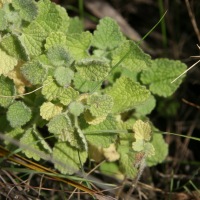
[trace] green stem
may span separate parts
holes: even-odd
[[[160,24],[161,24],[162,39],[163,47],[166,48],[167,46],[167,39],[166,28],[166,24],[164,20],[162,20]],[[160,13],[161,18],[164,12],[164,9],[163,0],[158,0],[158,2]]]

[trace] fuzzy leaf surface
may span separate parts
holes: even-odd
[[[75,101],[71,103],[70,102],[69,108],[69,112],[75,116],[77,116],[78,117],[82,112],[83,114],[84,109],[84,105],[80,102],[75,102]]]
[[[172,81],[178,76],[186,70],[186,65],[180,62],[181,61],[177,61],[166,59],[157,59],[152,62],[152,64],[151,68],[147,71],[143,71],[141,75],[141,79],[143,83],[149,85],[149,88],[152,93],[161,96],[166,97],[172,95],[179,86],[184,76],[179,78],[176,82],[172,83],[170,82]]]
[[[3,9],[0,9],[0,29],[1,31],[6,29],[7,25],[6,13],[5,12]]]
[[[40,62],[36,61],[31,61],[26,63],[22,66],[21,71],[24,76],[30,83],[34,85],[41,84],[45,79],[47,75],[47,68],[44,67]]]
[[[83,32],[84,28],[83,26],[83,22],[78,18],[80,17],[72,17],[74,18],[70,18],[69,23],[68,31],[66,32],[69,34],[79,33]]]
[[[98,82],[96,81],[89,81],[84,79],[80,74],[76,73],[75,74],[73,82],[76,89],[81,92],[89,92],[91,91],[97,86]]]
[[[26,124],[31,118],[32,115],[31,112],[30,108],[26,106],[23,102],[19,101],[18,101],[14,103],[10,106],[9,107],[7,113],[7,118],[10,123],[10,124],[13,128],[22,126]]]
[[[59,115],[57,115],[50,120],[48,124],[48,128],[49,132],[53,133],[61,142],[67,142],[72,146],[78,149],[84,149],[85,145],[83,142],[84,137],[81,134],[83,133],[79,133],[82,131],[77,130],[73,127],[70,119],[67,115],[61,114]]]
[[[145,102],[140,105],[139,105],[135,108],[136,112],[136,115],[139,116],[144,116],[151,113],[151,111],[155,108],[156,104],[156,100],[153,95],[150,95],[150,96]]]
[[[50,120],[48,124],[48,128],[49,132],[53,133],[55,136],[57,138],[62,141],[68,141],[70,143],[74,143],[75,138],[74,135],[74,127],[73,129],[71,121],[69,117],[62,114],[61,114],[54,117]]]
[[[154,144],[152,144],[148,142],[144,145],[144,148],[145,156],[148,157],[146,158],[151,157],[155,155],[155,149],[153,145]]]
[[[22,35],[21,34],[20,39],[24,46],[28,55],[36,56],[41,54],[42,52],[43,43],[48,35],[55,30],[58,31],[62,31],[67,30],[67,28],[69,24],[69,18],[67,14],[64,9],[57,5],[52,3],[48,0],[42,0],[38,2],[38,14],[36,18],[32,21],[28,27],[24,28]]]
[[[66,42],[67,38],[66,40],[66,35],[62,32],[61,32],[57,31],[59,32],[54,32],[50,33],[46,39],[45,48],[47,50],[55,46],[65,46]]]
[[[127,41],[122,44],[116,49],[112,52],[112,66],[115,66],[127,53],[127,55],[124,60],[120,63],[120,66],[134,72],[138,72],[139,71],[148,69],[151,65],[151,60],[149,55],[145,54],[139,46],[135,43],[131,41]]]
[[[152,156],[147,158],[147,165],[149,166],[153,166],[159,164],[157,163],[162,163],[168,154],[168,145],[164,140],[162,134],[155,133],[154,135],[153,133],[153,138],[151,143],[153,146],[155,150],[155,155]]]
[[[108,90],[107,93],[109,95],[113,98],[114,104],[112,110],[113,113],[118,113],[126,111],[132,109],[136,106],[139,105],[144,102],[149,98],[150,92],[143,86],[136,82],[135,82],[128,78],[124,77],[120,77],[113,85],[112,89]]]
[[[113,101],[111,96],[104,94],[106,95],[93,94],[89,96],[87,100],[87,105],[89,106],[89,110],[92,115],[93,116],[98,117],[102,116],[106,116],[111,112],[113,104]]]
[[[53,156],[54,164],[55,168],[59,170],[61,173],[66,174],[72,174],[76,172],[81,168],[81,164],[83,164],[86,162],[87,156],[87,152],[85,151],[78,151],[77,149],[70,146],[66,143],[63,143],[59,142],[58,144],[57,142],[53,149]]]
[[[152,132],[150,124],[147,122],[143,122],[142,120],[138,120],[134,123],[133,128],[133,130],[135,134],[134,136],[137,140],[138,139],[146,141],[149,141],[151,138]]]
[[[40,108],[40,115],[43,119],[48,120],[49,120],[54,117],[54,116],[59,114],[61,113],[63,109],[62,106],[53,104],[54,103],[48,102],[44,102]]]
[[[95,146],[106,148],[116,139],[116,134],[114,131],[116,130],[117,133],[118,127],[118,123],[116,119],[114,117],[108,116],[104,121],[96,125],[91,125],[87,127],[83,128],[86,138],[88,142]]]
[[[68,52],[64,47],[60,46],[55,46],[50,48],[49,48],[47,52],[47,57],[52,64],[53,65],[57,67],[60,66],[68,65],[68,66],[70,65],[72,61]]]
[[[13,101],[13,97],[1,97],[1,95],[4,96],[13,96],[15,93],[15,88],[14,84],[12,80],[6,77],[2,76],[0,76],[0,105],[3,107],[8,107]]]
[[[24,60],[26,61],[28,59],[24,48],[16,35],[8,35],[6,36],[1,40],[1,44],[0,45],[5,52],[7,52],[7,54],[14,57],[18,59]]]
[[[85,59],[77,63],[76,64],[75,66],[77,70],[78,75],[82,77],[84,80],[93,81],[100,81],[104,79],[109,73],[110,71],[110,67],[107,62],[101,60],[93,59],[89,58],[91,59]]]
[[[55,4],[48,0],[42,0],[38,2],[38,6],[39,10],[38,11],[38,15],[36,19],[37,22],[40,23],[41,26],[43,26],[44,30],[49,33],[52,31],[56,30],[57,31],[66,31],[68,27],[69,23],[69,18],[64,8],[60,7],[60,6]]]
[[[29,128],[23,135],[20,140],[20,144],[22,145],[23,152],[28,158],[32,158],[37,161],[41,160],[40,159],[40,158],[44,158],[45,160],[45,156],[41,153],[41,155],[37,153],[39,152],[38,151],[45,153],[51,153],[52,150],[51,149],[44,139],[41,137],[40,133],[33,128]],[[27,148],[23,148],[23,145],[27,146],[25,147]],[[32,148],[30,149],[29,150],[29,145]],[[37,152],[34,152],[35,149]]]
[[[70,102],[78,97],[79,93],[76,91],[71,87],[70,86],[66,88],[64,87],[59,86],[54,79],[50,76],[46,78],[48,79],[44,81],[44,87],[42,89],[42,93],[45,97],[46,99],[50,101],[53,100],[58,100],[64,105],[68,105]]]
[[[137,170],[134,166],[135,162],[135,154],[130,152],[131,153],[128,153],[120,154],[120,159],[119,161],[120,165],[120,169],[130,178],[135,178],[137,174],[138,171]]]
[[[63,105],[68,105],[78,97],[79,93],[79,92],[75,90],[71,87],[70,86],[66,88],[63,88],[62,92],[59,96],[58,98]]]
[[[118,46],[121,42],[125,40],[125,39],[117,23],[112,19],[108,17],[104,17],[106,18],[101,19],[99,25],[97,25],[97,29],[94,31],[93,42],[92,40],[92,45],[100,49],[109,50],[113,49]]]
[[[133,150],[139,152],[144,150],[144,146],[145,144],[143,139],[136,139],[136,141],[132,143],[132,146]]]
[[[22,34],[19,38],[26,51],[26,53],[30,56],[37,56],[41,54],[42,52],[42,43],[46,37],[47,35],[47,34],[43,28],[42,28],[38,22],[34,21],[29,25],[29,26],[23,29],[23,33]]]
[[[67,37],[66,44],[70,52],[75,60],[79,60],[85,58],[89,56],[88,50],[90,46],[92,36],[90,32],[83,32],[79,34],[75,33],[77,34],[68,35]]]
[[[13,0],[12,3],[13,7],[18,11],[19,11],[20,15],[22,18],[23,19],[30,22],[37,16],[37,7],[35,1],[31,0]]]
[[[57,67],[54,73],[54,77],[59,85],[62,86],[66,86],[70,85],[71,82],[74,76],[74,72],[69,68],[63,67]]]
[[[17,65],[17,59],[8,55],[8,54],[0,49],[0,75],[7,75],[8,72],[14,69],[15,65]]]
[[[91,125],[96,125],[102,122],[106,119],[107,116],[106,115],[104,116],[98,116],[96,117],[91,114],[89,110],[86,110],[84,113],[84,117],[86,122]]]
[[[5,14],[3,19],[5,19],[5,23],[7,23],[7,27],[6,28],[10,30],[10,32],[14,33],[15,34],[19,34],[19,30],[21,29],[22,25],[22,19],[19,13],[20,12],[15,11],[11,5],[10,6],[10,2],[7,3],[6,2],[1,10],[6,11],[4,12]]]
[[[50,101],[53,100],[57,100],[58,96],[62,93],[63,89],[62,87],[58,86],[54,79],[52,78],[54,77],[48,76],[46,80],[45,80],[43,84],[45,86],[42,89],[42,93],[45,97],[46,99]]]

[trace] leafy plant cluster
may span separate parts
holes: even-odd
[[[22,151],[28,158],[32,158],[37,161],[44,159],[46,154],[50,154],[56,169],[65,174],[72,174],[79,170],[87,159],[98,161],[106,159],[106,163],[102,164],[101,169],[110,168],[130,177],[135,177],[141,172],[145,162],[150,166],[155,165],[163,161],[167,154],[167,145],[164,141],[162,136],[148,121],[147,115],[155,108],[157,96],[168,97],[180,86],[181,78],[173,84],[169,83],[185,70],[186,66],[179,61],[164,59],[152,60],[150,56],[144,53],[138,44],[124,37],[115,21],[108,17],[101,19],[93,34],[82,29],[81,21],[77,18],[69,18],[65,9],[47,0],[41,0],[37,2],[30,0],[18,0],[6,1],[0,0],[0,113],[0,130],[5,136],[19,140]],[[5,146],[13,152],[15,148],[5,139]],[[41,155],[38,151],[46,153]]]

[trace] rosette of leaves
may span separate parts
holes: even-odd
[[[112,19],[107,17],[100,20],[93,34],[83,30],[79,19],[70,19],[65,9],[49,0],[41,0],[37,1],[31,0],[13,0],[11,1],[2,1],[0,12],[0,107],[1,115],[0,131],[13,138],[17,139],[23,144],[28,143],[31,149],[22,148],[22,152],[28,157],[38,161],[40,158],[53,157],[54,166],[63,173],[70,174],[77,172],[89,157],[94,148],[108,148],[112,143],[115,148],[118,161],[113,166],[117,167],[123,173],[131,177],[137,176],[137,172],[140,168],[136,166],[137,160],[143,156],[149,165],[154,165],[163,161],[166,156],[167,147],[161,135],[157,136],[146,123],[140,121],[135,123],[136,118],[144,119],[155,107],[156,95],[167,97],[173,93],[180,85],[182,78],[170,85],[170,81],[185,70],[185,65],[179,61],[160,59],[152,60],[150,56],[144,53],[138,44],[125,38],[116,22]],[[45,137],[51,137],[53,142],[49,145]],[[47,135],[43,136],[43,130],[48,129]],[[128,132],[133,126],[134,134]],[[10,148],[9,141],[5,145]],[[116,160],[110,157],[110,161]]]

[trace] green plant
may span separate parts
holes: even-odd
[[[19,140],[23,152],[28,158],[32,158],[38,161],[45,158],[44,154],[37,154],[38,151],[51,155],[56,169],[65,174],[72,174],[79,170],[87,159],[99,161],[106,158],[108,166],[110,161],[122,173],[132,178],[142,173],[145,163],[150,166],[155,165],[163,161],[167,154],[167,145],[164,141],[162,136],[148,121],[147,115],[153,110],[156,104],[156,96],[168,97],[173,94],[183,80],[181,78],[171,85],[171,81],[185,70],[186,66],[179,61],[164,59],[153,60],[141,50],[138,44],[125,38],[121,32],[116,22],[108,17],[102,19],[93,34],[80,29],[80,21],[76,18],[69,18],[65,9],[47,0],[36,2],[32,0],[12,0],[12,2],[6,1],[0,1],[0,53],[0,130],[6,136]],[[5,140],[5,147],[15,149]]]

